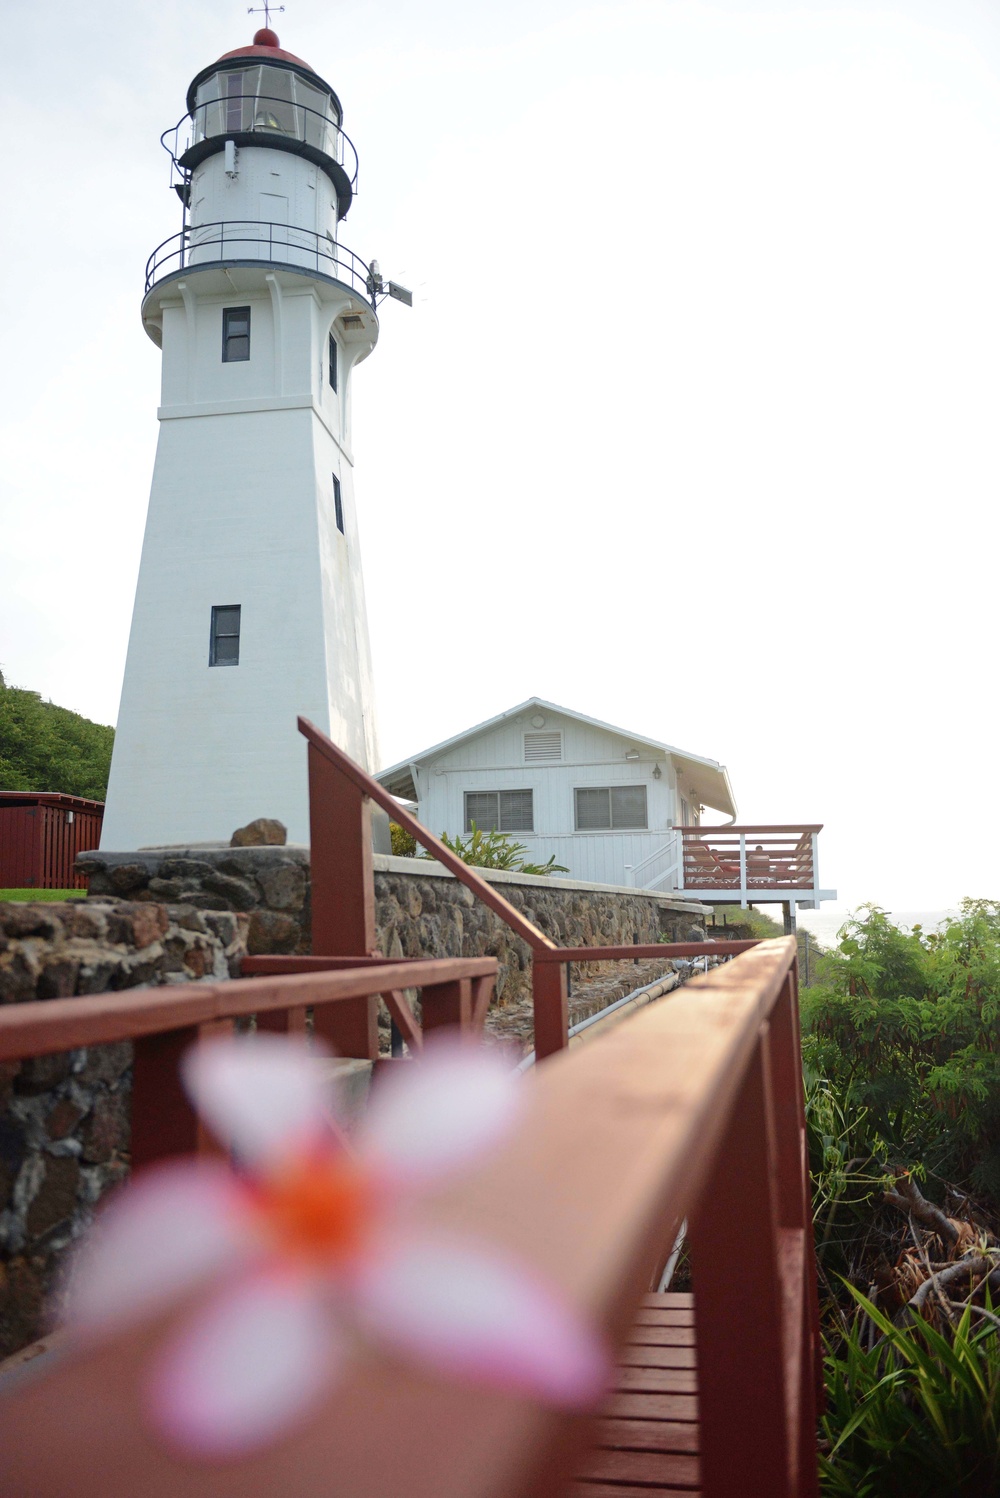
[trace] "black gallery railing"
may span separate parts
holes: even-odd
[[[230,95],[198,104],[192,112],[162,134],[161,140],[182,180],[184,175],[181,159],[189,148],[207,139],[249,133],[261,135],[260,145],[266,145],[268,135],[276,141],[297,141],[313,147],[343,168],[353,190],[357,185],[358,159],[353,142],[330,115],[298,102],[277,96],[246,93]],[[190,137],[182,150],[180,132],[190,120]]]
[[[326,235],[282,223],[232,220],[186,227],[160,244],[147,260],[145,279],[146,293],[157,282],[180,270],[202,268],[215,264],[258,260],[295,269],[312,270],[348,285],[376,308],[379,286],[368,265],[358,256]]]

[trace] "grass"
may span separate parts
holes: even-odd
[[[27,889],[0,889],[0,902],[17,902],[61,901],[86,898],[88,891],[84,889],[66,889],[62,890],[26,888]]]
[[[986,1498],[997,1493],[1000,1480],[1000,1352],[992,1308],[966,1305],[956,1324],[942,1331],[916,1317],[907,1326],[897,1326],[853,1287],[852,1294],[879,1337],[873,1346],[866,1348],[861,1319],[856,1319],[837,1346],[828,1347],[826,1363],[827,1408],[822,1418],[821,1488],[825,1498],[936,1498],[940,1495]]]

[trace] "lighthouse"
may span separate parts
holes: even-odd
[[[379,333],[377,305],[383,293],[409,298],[342,244],[340,227],[352,203],[358,165],[334,88],[266,28],[194,76],[181,124],[164,135],[183,216],[181,231],[155,249],[148,262],[142,317],[147,334],[162,351],[160,424],[101,843],[115,849],[227,841],[233,829],[260,815],[282,819],[292,841],[308,841],[306,758],[295,720],[304,714],[371,771],[378,766],[371,665],[353,485],[351,390],[354,367],[372,352]]]

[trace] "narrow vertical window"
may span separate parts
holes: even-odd
[[[247,361],[250,357],[250,322],[251,310],[249,306],[223,309],[223,343],[222,356],[223,362]]]
[[[231,73],[226,75],[226,128],[227,132],[240,132],[243,128],[243,95],[244,73]]]
[[[335,393],[338,389],[338,345],[332,331],[329,337],[329,384]]]
[[[231,606],[213,606],[211,614],[211,626],[209,666],[234,666],[239,664],[241,605]]]
[[[343,534],[345,531],[342,498],[341,484],[338,476],[334,473],[333,478],[333,486],[336,524],[339,531]]]

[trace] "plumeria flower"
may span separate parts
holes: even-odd
[[[566,1406],[589,1406],[602,1394],[608,1369],[604,1350],[554,1288],[493,1247],[422,1225],[417,1208],[420,1195],[483,1153],[513,1126],[519,1103],[519,1083],[499,1059],[478,1048],[440,1041],[380,1079],[353,1148],[331,1126],[321,1066],[302,1041],[260,1034],[196,1046],[183,1061],[183,1081],[200,1115],[237,1163],[206,1157],[155,1166],[126,1189],[103,1214],[71,1280],[70,1320],[95,1332],[165,1307],[187,1291],[193,1303],[153,1358],[144,1392],[146,1413],[155,1430],[177,1450],[206,1457],[236,1456],[270,1441],[311,1410],[346,1366],[354,1341],[369,1338],[446,1376],[475,1380]]]

